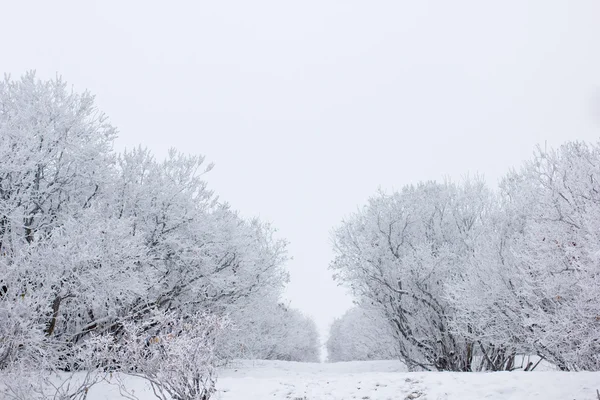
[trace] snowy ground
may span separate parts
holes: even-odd
[[[466,400],[495,399],[592,400],[596,400],[596,389],[600,389],[600,372],[588,372],[568,373],[553,371],[482,373],[445,373],[429,372],[407,373],[399,362],[387,361],[320,364],[268,361],[238,361],[221,371],[218,386],[219,391],[214,398],[218,400],[286,399],[295,400],[340,400],[344,399],[377,400],[400,399],[438,400],[455,399]],[[90,390],[89,400],[121,400],[117,387],[104,383]],[[135,395],[141,400],[154,399],[144,383],[138,380],[132,380],[127,383],[135,389]]]
[[[399,362],[388,361],[323,364],[315,364],[260,361],[262,362],[247,362],[236,368],[223,371],[219,384],[220,392],[216,399],[229,400],[256,399],[296,399],[317,400],[360,399],[365,400],[386,399],[462,399],[529,399],[592,400],[596,399],[596,388],[600,389],[600,373],[522,372],[484,373],[435,373],[429,372],[407,373]]]

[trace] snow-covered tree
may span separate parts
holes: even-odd
[[[398,354],[396,347],[397,343],[390,325],[376,310],[369,310],[359,307],[354,307],[332,323],[326,345],[329,362],[396,359]]]
[[[127,241],[126,247],[136,250],[123,255],[124,260],[129,260],[136,265],[129,267],[121,266],[130,274],[136,274],[136,284],[130,284],[123,278],[124,289],[118,291],[117,297],[129,293],[126,301],[120,301],[120,309],[112,314],[129,316],[138,319],[155,307],[185,314],[202,310],[222,314],[231,307],[242,307],[252,298],[281,288],[288,278],[281,265],[286,260],[285,242],[275,239],[273,228],[259,221],[242,219],[225,204],[220,204],[206,188],[206,182],[200,178],[209,168],[202,168],[202,157],[185,156],[173,151],[163,163],[156,162],[146,150],[137,149],[119,156],[116,181],[112,183],[111,197],[106,198],[105,213],[107,220],[123,228]],[[103,323],[107,315],[87,312],[80,313],[85,322],[81,335],[91,332],[89,327],[97,328],[99,322]],[[118,319],[113,317],[109,329],[118,329]]]
[[[78,275],[84,265],[80,262],[90,256],[89,247],[78,253],[73,247],[77,241],[90,243],[97,231],[93,224],[75,232],[68,231],[78,226],[78,221],[97,222],[87,219],[110,179],[113,162],[112,146],[115,130],[93,104],[93,97],[87,93],[81,95],[68,91],[64,82],[59,79],[43,82],[37,81],[33,73],[28,73],[20,81],[12,81],[7,77],[0,85],[0,313],[3,319],[0,330],[0,368],[6,368],[26,360],[26,364],[41,366],[53,364],[42,361],[59,359],[58,354],[68,348],[49,338],[54,334],[62,304],[76,294],[68,288],[75,284],[77,293],[85,293],[86,288],[77,286],[74,280],[87,278]],[[92,243],[94,249],[100,248],[98,243]]]
[[[105,186],[113,163],[112,142],[115,137],[115,130],[107,121],[105,116],[97,110],[89,93],[78,94],[68,91],[64,82],[60,79],[44,82],[36,81],[34,73],[27,73],[20,81],[11,81],[7,76],[0,86],[0,254],[6,255],[19,250],[23,242],[30,243],[49,233],[63,222],[65,216],[72,217],[88,207]]]
[[[481,265],[481,272],[468,275],[466,280],[455,285],[455,298],[463,328],[469,327],[478,336],[522,350],[536,353],[564,370],[600,370],[600,266],[598,256],[600,252],[600,231],[597,224],[600,218],[600,146],[574,142],[565,144],[555,151],[538,149],[533,159],[525,163],[521,169],[508,174],[502,183],[503,207],[494,246],[495,257],[488,257],[489,262]]]
[[[377,309],[391,325],[398,342],[399,357],[411,368],[465,371],[470,370],[473,356],[473,345],[462,336],[451,330],[454,308],[448,300],[446,283],[463,275],[463,265],[473,256],[491,204],[491,194],[479,179],[459,185],[448,183],[440,184],[431,182],[405,187],[401,191],[389,195],[382,193],[370,199],[367,205],[342,223],[334,233],[334,248],[336,256],[331,266],[337,280],[350,287],[359,302]]]
[[[313,320],[297,310],[290,308],[279,302],[276,295],[256,299],[248,306],[234,309],[229,315],[231,323],[230,329],[219,338],[219,345],[218,352],[225,358],[256,359],[295,361],[310,362],[318,362],[320,358],[320,342],[317,328]]]
[[[115,130],[95,107],[92,95],[71,93],[60,79],[41,82],[30,72],[19,81],[6,80],[0,84],[0,319],[0,371],[21,371],[27,365],[49,370],[86,368],[76,356],[99,340],[112,340],[116,349],[123,345],[125,328],[133,325],[140,329],[150,329],[155,313],[165,313],[179,320],[206,313],[196,323],[201,326],[213,317],[248,307],[255,299],[279,293],[287,278],[283,265],[286,259],[285,242],[275,238],[273,228],[257,219],[244,219],[207,189],[204,173],[213,167],[205,166],[203,157],[184,155],[173,150],[164,161],[156,161],[149,152],[138,148],[116,156],[112,149]],[[175,341],[183,348],[195,341],[182,333]]]

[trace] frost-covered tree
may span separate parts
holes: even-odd
[[[331,362],[397,359],[398,355],[396,347],[397,343],[389,322],[379,315],[377,310],[369,310],[359,307],[354,307],[332,323],[326,344],[327,352],[327,360]]]
[[[17,82],[6,78],[0,85],[0,319],[0,371],[19,371],[28,366],[51,370],[84,368],[84,364],[75,356],[99,339],[113,342],[115,349],[122,345],[125,329],[133,324],[140,329],[151,329],[153,315],[164,313],[181,319],[200,313],[208,319],[250,306],[255,299],[279,293],[287,278],[282,266],[286,259],[285,242],[275,238],[273,228],[257,219],[244,219],[207,189],[204,173],[213,168],[198,156],[186,156],[172,150],[164,161],[156,161],[149,152],[140,148],[117,155],[112,149],[115,130],[93,104],[93,95],[72,93],[60,79],[41,82],[30,72]],[[183,349],[191,339],[182,334],[176,341]]]
[[[134,264],[130,266],[119,266],[131,276],[135,275],[135,283],[131,284],[124,278],[122,287],[109,297],[114,300],[120,296],[127,296],[111,314],[107,311],[96,313],[89,309],[77,314],[84,320],[83,329],[69,334],[80,338],[104,325],[105,329],[118,330],[120,315],[142,320],[150,310],[156,307],[181,313],[192,313],[202,310],[222,314],[230,307],[241,307],[252,298],[281,288],[288,277],[281,267],[286,258],[284,242],[273,237],[273,228],[259,221],[242,219],[226,205],[218,202],[201,178],[208,168],[202,168],[202,157],[184,156],[172,150],[164,162],[156,162],[146,150],[137,149],[119,156],[115,180],[112,184],[111,197],[106,197],[104,209],[105,218],[123,229],[123,245],[133,250],[120,256]],[[110,235],[119,231],[112,229]]]
[[[470,370],[473,356],[473,344],[460,334],[451,330],[455,310],[448,299],[446,283],[463,275],[463,266],[475,254],[479,236],[485,224],[491,202],[490,193],[481,181],[476,180],[460,185],[449,183],[440,184],[431,182],[406,187],[390,195],[382,193],[370,199],[367,205],[342,223],[334,232],[334,248],[336,256],[331,265],[337,280],[349,287],[360,302],[377,309],[389,322],[398,341],[399,357],[411,368],[464,371]]]
[[[68,91],[64,82],[59,79],[46,82],[37,81],[31,72],[18,81],[12,81],[7,77],[0,85],[0,312],[3,322],[0,332],[0,368],[8,369],[12,364],[56,367],[50,360],[65,360],[59,354],[67,352],[68,345],[50,338],[54,333],[61,304],[75,294],[66,288],[73,284],[73,279],[86,278],[77,276],[78,259],[86,258],[89,254],[65,248],[95,235],[94,228],[75,232],[68,231],[91,213],[94,205],[110,180],[114,157],[111,150],[116,131],[93,105],[93,97],[87,93],[79,94]],[[85,287],[76,287],[77,293],[84,293]],[[71,348],[68,354],[74,354],[79,350]],[[59,260],[54,256],[66,256]]]
[[[230,328],[219,339],[219,345],[218,352],[225,358],[256,359],[295,361],[308,362],[318,362],[320,358],[320,344],[318,331],[314,321],[297,310],[290,308],[279,302],[277,296],[267,296],[254,301],[246,307],[237,308],[228,314],[231,322]]]
[[[536,353],[564,370],[600,370],[600,270],[598,256],[600,252],[598,223],[600,216],[600,146],[580,143],[567,143],[555,151],[537,150],[533,159],[525,163],[522,168],[507,175],[501,184],[503,207],[497,230],[498,234],[494,248],[495,257],[488,257],[489,262],[481,265],[481,271],[454,285],[456,302],[463,330],[468,327],[480,337],[514,346],[521,350]]]
[[[34,73],[27,73],[21,80],[11,81],[7,76],[0,86],[0,254],[8,255],[19,250],[23,243],[30,243],[48,234],[68,217],[72,217],[91,205],[96,196],[106,187],[113,161],[112,142],[115,137],[115,130],[107,121],[105,116],[97,110],[89,93],[78,94],[67,90],[66,84],[60,79],[44,82],[36,81]]]

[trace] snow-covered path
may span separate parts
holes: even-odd
[[[401,363],[390,361],[338,363],[332,364],[316,364],[256,361],[240,363],[237,368],[224,370],[219,381],[219,393],[216,399],[225,400],[260,399],[325,400],[356,399],[368,400],[409,399],[431,400],[454,399],[466,400],[477,399],[520,399],[596,400],[596,388],[600,388],[600,372],[566,373],[551,371],[544,372],[460,373],[406,373]]]
[[[213,398],[217,400],[394,400],[414,399],[425,400],[512,400],[538,399],[543,400],[596,400],[596,389],[600,389],[600,372],[589,372],[567,373],[554,371],[482,373],[445,373],[429,372],[407,373],[399,362],[387,361],[316,364],[273,361],[238,361],[221,371],[218,383],[218,392]],[[89,400],[114,400],[121,399],[115,386],[101,384],[90,391]],[[134,388],[136,396],[141,400],[149,400],[154,398],[144,383],[138,380],[129,380],[128,385]]]

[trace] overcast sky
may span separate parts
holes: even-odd
[[[169,147],[205,155],[217,165],[207,178],[211,187],[245,216],[258,216],[275,224],[281,237],[289,239],[291,281],[286,294],[292,305],[315,317],[322,333],[352,302],[334,283],[327,268],[332,256],[330,230],[380,188],[391,190],[416,181],[482,173],[493,186],[508,169],[530,156],[537,142],[555,146],[567,140],[598,140],[600,106],[600,0],[406,1],[347,0],[259,1],[13,1],[3,1],[0,8],[0,69],[16,77],[33,68],[42,79],[60,74],[78,90],[89,89],[120,131],[117,149],[142,144],[162,158]]]

